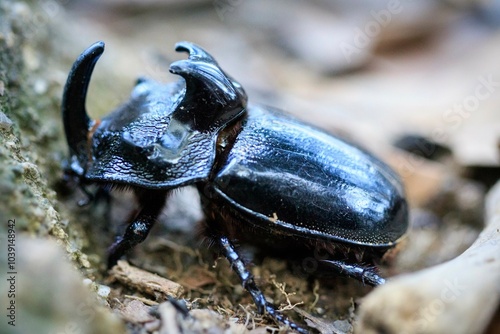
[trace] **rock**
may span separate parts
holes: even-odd
[[[488,194],[486,206],[486,226],[472,246],[455,259],[427,269],[393,278],[387,284],[376,289],[364,299],[360,309],[357,330],[361,333],[400,333],[403,328],[406,333],[441,333],[452,332],[458,334],[483,333],[490,322],[500,302],[500,292],[498,285],[500,278],[500,182]]]
[[[16,333],[80,333],[84,334],[99,333],[123,333],[125,329],[123,324],[83,282],[83,277],[76,271],[61,247],[61,242],[37,238],[29,238],[18,231],[15,236],[13,255],[9,255],[8,260],[6,251],[1,251],[0,264],[2,271],[2,278],[0,282],[0,291],[10,291],[6,299],[2,299],[3,307],[7,307],[6,302],[14,307],[8,314],[14,316],[0,321],[0,333],[15,333],[8,321],[14,321]]]

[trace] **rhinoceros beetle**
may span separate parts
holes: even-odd
[[[408,223],[408,211],[401,182],[391,169],[369,153],[336,137],[270,107],[248,104],[246,93],[240,84],[222,70],[214,58],[202,48],[189,42],[181,42],[176,45],[176,51],[188,52],[189,57],[170,64],[170,72],[183,77],[177,83],[165,84],[142,78],[138,80],[129,101],[101,120],[93,120],[87,115],[85,104],[87,89],[94,66],[104,50],[104,43],[97,42],[84,51],[72,66],[64,90],[62,104],[62,116],[70,155],[64,166],[65,174],[76,179],[82,188],[93,182],[105,188],[127,187],[135,191],[141,209],[121,237],[109,249],[108,266],[113,266],[121,256],[145,239],[163,207],[168,193],[181,186],[195,185],[199,191],[205,216],[205,230],[227,259],[256,304],[259,313],[264,313],[300,332],[307,332],[274,309],[257,286],[252,275],[247,269],[235,243],[247,243],[287,253],[310,254],[319,247],[328,251],[331,257],[318,259],[318,264],[334,272],[351,277],[373,286],[384,283],[373,265],[404,236]]]

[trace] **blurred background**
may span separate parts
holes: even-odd
[[[275,106],[332,132],[340,133],[379,155],[388,155],[393,144],[408,136],[421,136],[435,144],[440,144],[451,150],[453,160],[463,167],[495,167],[498,162],[498,136],[500,125],[496,110],[500,102],[500,68],[497,55],[500,36],[500,7],[495,1],[349,1],[262,1],[254,0],[114,1],[71,1],[63,5],[61,38],[56,39],[69,59],[96,40],[104,40],[108,46],[95,75],[97,79],[90,92],[89,109],[97,115],[104,114],[127,98],[136,77],[147,76],[166,83],[178,79],[167,71],[170,62],[185,56],[172,51],[176,41],[187,40],[199,44],[213,54],[225,70],[242,83],[250,97],[250,102]],[[390,155],[387,159],[411,182],[411,177],[422,168],[422,162],[409,159],[393,161]],[[491,184],[496,178],[493,169],[488,169],[483,176]],[[417,190],[409,188],[411,201],[421,201]],[[403,141],[401,145],[419,145],[426,151],[425,145]],[[54,18],[60,18],[54,6]],[[437,152],[426,152],[429,157]]]
[[[403,178],[411,208],[411,227],[408,239],[400,253],[384,271],[389,275],[418,270],[454,258],[474,242],[484,223],[483,212],[485,194],[499,177],[500,89],[500,2],[483,0],[372,0],[368,1],[286,0],[102,0],[82,1],[55,0],[35,2],[6,1],[13,14],[13,35],[2,34],[2,41],[16,40],[16,24],[22,23],[22,53],[26,70],[44,75],[29,81],[34,94],[54,96],[47,109],[47,123],[32,115],[24,116],[24,121],[33,117],[44,131],[31,130],[29,139],[39,147],[47,147],[48,137],[56,147],[39,165],[57,194],[57,199],[74,210],[74,199],[58,188],[59,162],[66,153],[57,109],[62,89],[72,62],[89,45],[98,40],[106,42],[106,50],[96,67],[89,91],[87,105],[89,113],[97,119],[127,100],[137,77],[146,76],[167,83],[179,79],[167,71],[171,62],[187,56],[174,51],[175,42],[186,40],[199,44],[215,57],[223,69],[241,83],[248,93],[250,103],[274,106],[367,148],[392,166]],[[82,246],[89,255],[90,264],[86,272],[102,280],[102,261],[106,242],[85,241],[74,243],[75,250]],[[163,218],[186,216],[186,212],[174,207],[189,204],[195,193],[188,191],[169,207]],[[335,314],[354,322],[352,292],[349,288]],[[326,298],[315,308],[308,309],[314,314],[327,314],[332,301]],[[138,260],[143,266],[161,274],[163,269],[148,260]],[[93,214],[79,212],[92,231]],[[127,214],[115,208],[113,222],[125,219]],[[129,209],[128,201],[118,201],[117,207]],[[187,213],[192,221],[200,220],[200,215]],[[361,296],[370,290],[360,287],[356,295]],[[179,222],[179,233],[190,231]]]
[[[252,0],[130,1],[73,1],[62,5],[60,17],[56,6],[53,10],[55,19],[61,18],[57,41],[58,46],[71,62],[78,53],[96,40],[105,40],[107,48],[97,67],[88,100],[89,110],[95,115],[102,115],[126,100],[137,77],[148,76],[162,82],[171,82],[179,79],[168,72],[169,63],[186,56],[173,51],[175,43],[182,40],[194,41],[210,52],[227,72],[240,81],[247,91],[251,103],[274,106],[369,149],[396,169],[405,182],[410,203],[413,208],[412,221],[419,225],[440,225],[447,220],[481,226],[484,194],[500,175],[498,168],[498,135],[500,131],[500,66],[500,5],[494,1],[349,1],[264,1]]]
[[[72,1],[65,3],[62,9],[66,12],[62,36],[75,44],[64,43],[64,51],[72,57],[95,40],[104,40],[108,47],[96,73],[109,79],[105,93],[117,104],[125,100],[135,79],[142,74],[164,82],[178,80],[167,72],[170,62],[184,56],[173,51],[174,43],[183,40],[193,41],[210,51],[229,73],[242,82],[253,103],[272,104],[329,130],[345,131],[374,150],[380,150],[384,143],[404,134],[420,134],[452,148],[456,158],[469,164],[494,164],[498,161],[496,151],[496,138],[500,125],[494,117],[499,101],[500,73],[497,54],[500,20],[500,7],[495,1],[348,1],[272,1],[245,0],[131,1]],[[94,112],[107,112],[111,107],[109,102],[93,98],[89,103],[99,103]],[[56,19],[58,9],[53,8]]]

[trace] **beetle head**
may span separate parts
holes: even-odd
[[[197,45],[185,41],[176,45],[176,51],[186,51],[189,55],[188,59],[177,61],[171,64],[170,71],[185,79],[173,84],[163,84],[147,79],[139,79],[129,101],[99,121],[90,120],[85,108],[85,99],[90,77],[96,62],[104,50],[104,43],[98,42],[89,47],[75,62],[69,74],[64,91],[62,106],[63,121],[70,153],[70,157],[65,168],[66,173],[78,176],[80,182],[89,181],[134,185],[149,188],[169,188],[199,181],[207,178],[214,163],[217,137],[220,130],[245,112],[247,97],[242,87],[222,70],[213,57]]]

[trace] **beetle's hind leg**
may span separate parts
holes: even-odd
[[[385,279],[379,275],[375,267],[371,266],[365,266],[357,264],[353,264],[346,262],[338,260],[321,260],[322,263],[332,270],[343,276],[347,276],[355,279],[362,282],[364,284],[375,286],[381,285],[385,283]]]
[[[127,228],[123,236],[118,238],[111,246],[108,250],[108,268],[113,267],[122,256],[138,244],[144,241],[151,230],[165,203],[166,193],[164,192],[151,191],[142,193],[139,196],[139,200],[141,208],[140,212]]]
[[[308,331],[302,328],[277,311],[274,306],[267,302],[261,290],[256,285],[253,275],[249,272],[235,247],[227,237],[219,235],[215,237],[215,241],[219,244],[221,250],[230,263],[232,268],[237,274],[242,282],[242,286],[250,293],[257,307],[258,312],[262,314],[266,313],[278,321],[288,326],[292,329],[300,333],[308,333]]]

